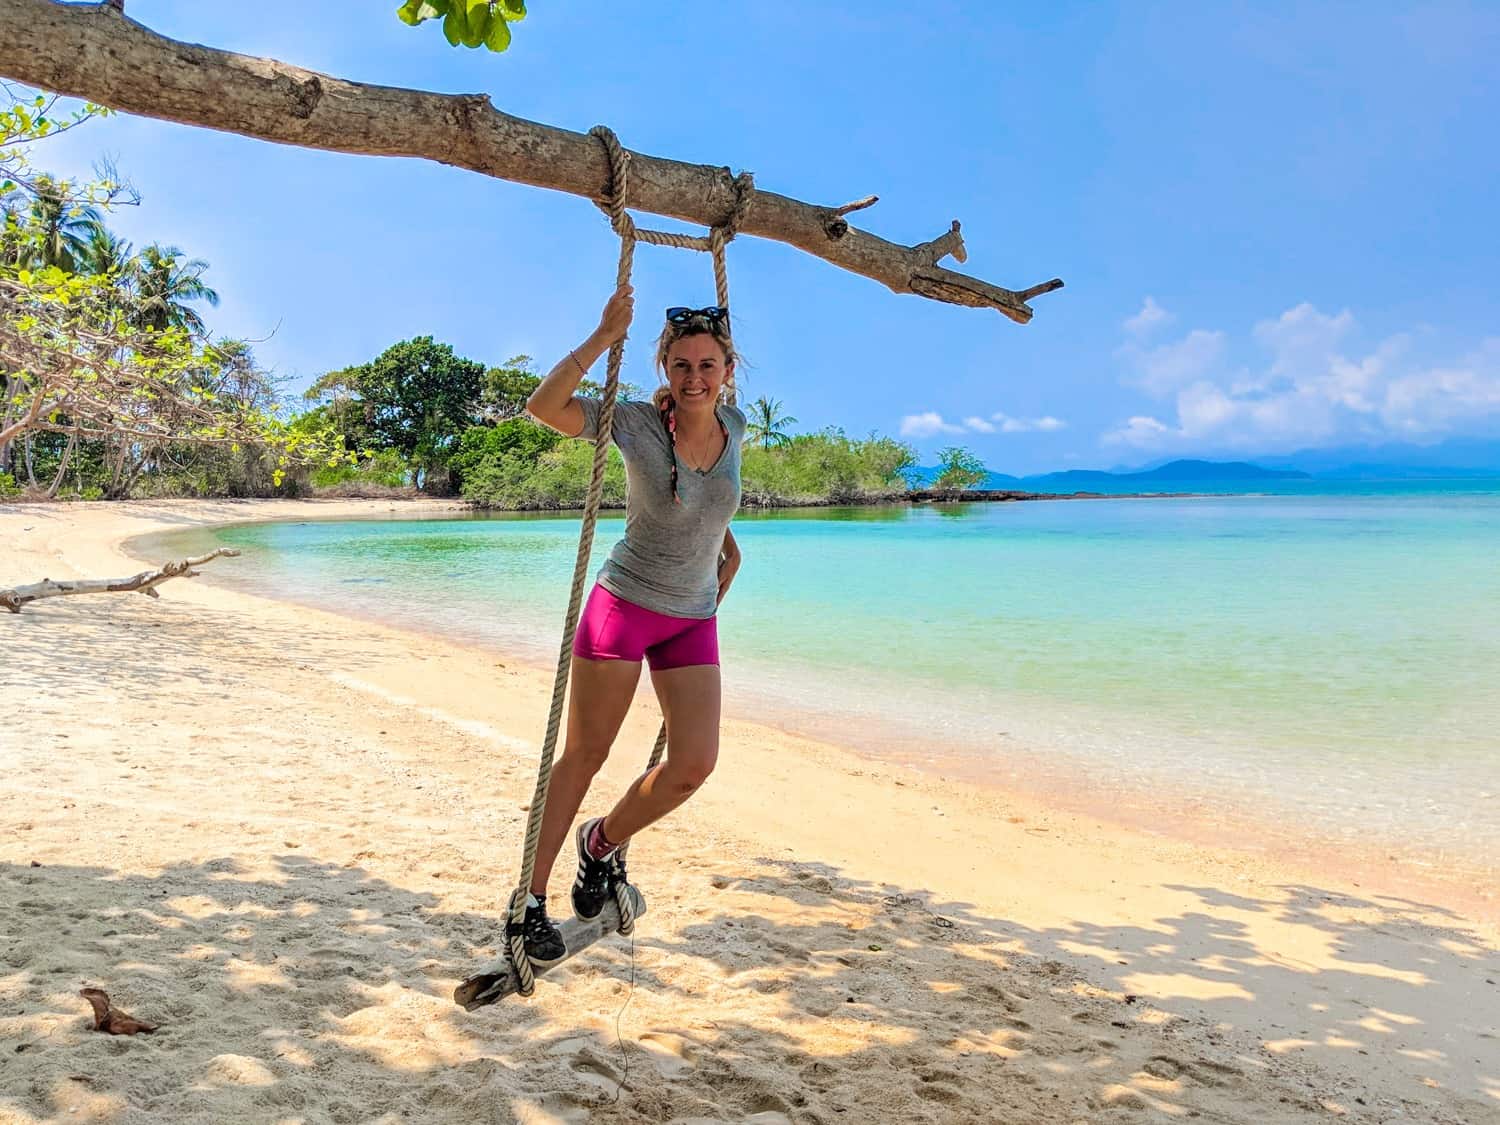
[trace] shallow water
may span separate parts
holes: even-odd
[[[778,511],[742,515],[734,525],[746,562],[720,620],[730,708],[900,759],[1005,781],[1086,787],[1098,797],[1148,803],[1167,790],[1226,809],[1266,809],[1340,840],[1379,836],[1483,869],[1500,861],[1500,490],[1435,488],[1379,491],[1365,484],[1338,495],[1247,496]],[[215,582],[282,596],[296,582],[296,599],[552,661],[578,535],[576,517],[478,516],[458,519],[252,525],[159,537],[152,555],[191,551],[211,540],[245,551]],[[600,522],[596,564],[624,524],[607,516]]]

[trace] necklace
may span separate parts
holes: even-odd
[[[689,466],[696,471],[702,472],[710,469],[717,458],[711,457],[715,438],[721,435],[713,430],[709,430],[705,440],[697,451],[693,450],[686,442],[682,443],[686,449],[688,455],[685,459]],[[722,432],[724,427],[715,417],[715,429]]]

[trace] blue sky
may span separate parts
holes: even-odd
[[[830,425],[908,437],[928,462],[941,445],[964,444],[1000,472],[1131,465],[1179,455],[1247,457],[1363,441],[1435,442],[1454,435],[1500,437],[1500,321],[1496,308],[1499,83],[1500,5],[1488,4],[901,3],[767,5],[537,1],[506,55],[450,49],[434,25],[410,30],[394,18],[395,0],[236,4],[131,0],[129,14],[161,33],[370,82],[454,92],[486,91],[503,111],[579,131],[603,121],[640,152],[753,170],[761,187],[820,204],[880,195],[857,224],[893,241],[926,241],[961,219],[973,274],[1017,289],[1059,275],[1069,287],[1035,300],[1032,324],[901,295],[777,243],[739,239],[729,261],[744,395],[780,398],[803,430]],[[487,363],[528,352],[545,367],[589,331],[613,280],[616,242],[589,202],[422,162],[316,153],[140,119],[115,117],[35,150],[38,165],[74,175],[110,154],[145,197],[112,224],[137,244],[159,239],[208,260],[223,302],[208,318],[215,332],[259,339],[262,359],[299,386],[413,335],[430,334]],[[627,356],[627,378],[646,385],[659,307],[712,302],[712,278],[703,256],[644,247],[636,259],[639,324]]]

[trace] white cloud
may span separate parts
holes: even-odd
[[[1032,419],[1014,418],[999,411],[991,415],[992,421],[999,423],[1002,431],[1006,433],[1041,431],[1053,431],[1066,427],[1065,422],[1050,415]]]
[[[1268,451],[1336,441],[1363,440],[1432,440],[1500,418],[1500,339],[1489,339],[1456,363],[1436,364],[1414,358],[1412,337],[1397,333],[1364,350],[1351,347],[1359,327],[1348,309],[1331,316],[1304,302],[1253,326],[1251,336],[1263,353],[1258,364],[1230,369],[1222,362],[1228,340],[1223,332],[1194,330],[1175,343],[1148,350],[1130,341],[1119,350],[1134,370],[1121,378],[1175,408],[1175,423],[1162,411],[1134,416],[1104,436],[1105,442],[1156,450],[1196,447],[1251,448]]]
[[[1434,368],[1396,377],[1387,384],[1380,408],[1381,419],[1393,433],[1416,439],[1445,433],[1464,421],[1500,414],[1500,338],[1492,338],[1454,367]]]
[[[1223,332],[1194,329],[1178,341],[1146,349],[1135,343],[1127,343],[1117,353],[1129,362],[1135,373],[1132,382],[1154,395],[1165,394],[1189,384],[1214,369],[1223,354],[1226,337]]]
[[[1145,299],[1140,312],[1122,322],[1126,332],[1138,338],[1143,338],[1158,328],[1170,323],[1174,318],[1153,299],[1149,294]]]
[[[965,431],[963,426],[945,422],[939,413],[931,411],[905,416],[901,419],[899,430],[900,436],[921,438],[930,437],[940,433],[960,433]]]
[[[924,438],[942,434],[977,433],[982,434],[1042,431],[1053,431],[1066,427],[1065,422],[1050,415],[1032,419],[1013,418],[1001,412],[994,413],[987,419],[977,415],[966,416],[960,424],[946,421],[940,413],[929,411],[903,416],[899,426],[899,434],[904,437]]]
[[[1292,371],[1309,362],[1317,362],[1323,357],[1333,353],[1339,344],[1354,329],[1354,319],[1348,309],[1333,317],[1324,315],[1309,303],[1304,302],[1284,312],[1279,318],[1259,322],[1253,329],[1256,340],[1276,357],[1271,370],[1277,373]]]

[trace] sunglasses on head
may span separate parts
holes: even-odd
[[[697,309],[681,306],[674,306],[665,310],[666,321],[674,325],[681,326],[686,325],[696,318],[702,318],[715,325],[728,323],[729,311],[727,307],[713,306]]]

